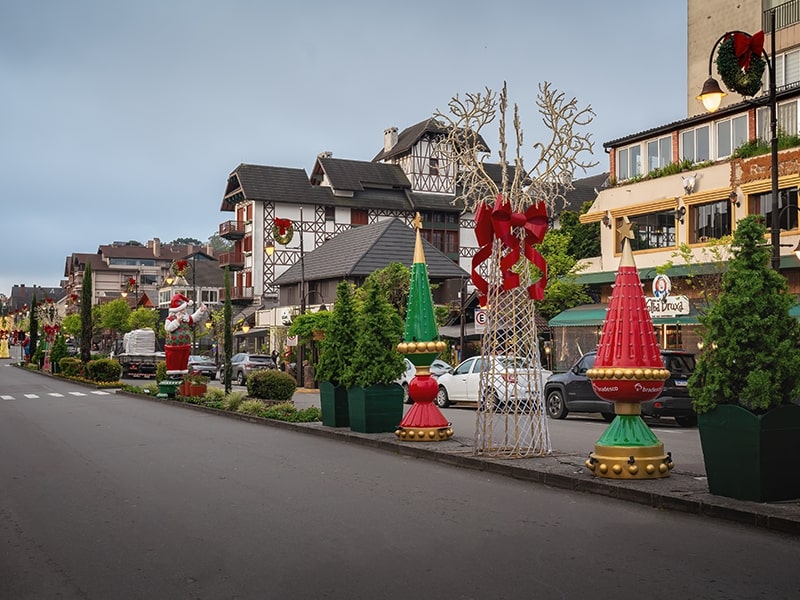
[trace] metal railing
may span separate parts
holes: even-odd
[[[775,14],[775,28],[778,30],[789,27],[800,22],[800,0],[789,0],[789,1],[762,12],[762,29],[767,32],[771,29],[770,19],[770,15],[774,10]]]

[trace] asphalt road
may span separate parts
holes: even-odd
[[[273,599],[403,599],[416,596],[460,599],[667,598],[798,598],[800,590],[796,567],[800,540],[734,524],[573,493],[256,424],[227,419],[124,395],[111,394],[15,369],[0,368],[0,598],[17,599]]]

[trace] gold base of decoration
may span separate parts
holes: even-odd
[[[652,446],[609,446],[595,445],[595,452],[590,454],[584,465],[596,476],[615,479],[656,479],[668,477],[674,466],[670,453],[664,454],[663,442]]]
[[[420,442],[443,441],[449,439],[454,433],[451,426],[438,428],[416,427],[407,428],[399,427],[395,432],[396,436],[403,441]]]
[[[637,402],[631,403],[632,402],[615,401],[615,414],[620,415],[641,415],[641,404]]]

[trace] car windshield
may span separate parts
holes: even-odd
[[[502,356],[504,357],[497,357],[498,362],[501,366],[507,370],[526,370],[531,368],[525,359],[521,357],[514,358],[508,357]]]
[[[664,358],[665,368],[666,368],[673,373],[684,374],[689,374],[693,373],[695,366],[695,359],[694,355],[667,355],[662,358]]]

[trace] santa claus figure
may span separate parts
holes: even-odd
[[[206,320],[207,314],[207,308],[202,302],[195,313],[189,314],[188,310],[192,302],[182,294],[176,293],[172,298],[170,303],[169,314],[165,322],[166,338],[165,344],[166,366],[166,372],[168,376],[181,375],[188,373],[188,361],[191,350],[191,329]]]

